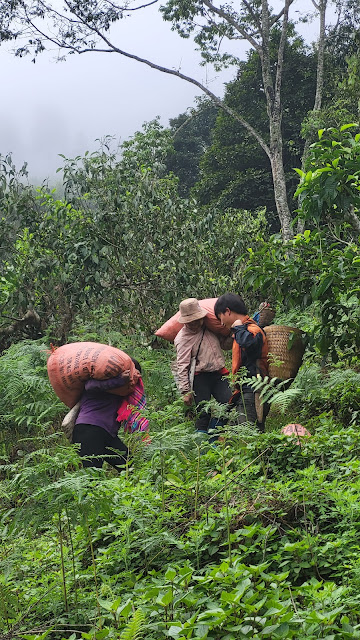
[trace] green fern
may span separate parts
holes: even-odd
[[[48,380],[46,365],[48,349],[46,345],[41,343],[26,341],[11,346],[2,356],[0,360],[0,414],[2,426],[10,430],[15,425],[21,429],[23,433],[29,432],[33,427],[38,428],[52,423],[54,419],[62,413],[64,406],[55,395]]]
[[[15,618],[18,612],[18,605],[16,596],[10,588],[10,587],[3,582],[4,578],[2,578],[0,582],[0,616],[3,621],[8,620]]]
[[[143,637],[145,622],[145,617],[143,612],[141,609],[137,609],[134,614],[132,620],[128,624],[120,636],[120,640],[139,640]]]
[[[302,368],[299,373],[294,383],[293,387],[301,387],[304,392],[304,407],[305,411],[330,410],[346,424],[357,424],[360,414],[360,373],[348,368],[345,369],[340,367],[332,370],[324,370],[319,365],[313,364]]]
[[[259,393],[261,403],[267,403],[279,410],[282,414],[286,413],[293,402],[303,393],[303,389],[297,388],[285,388],[290,384],[291,380],[280,381],[276,378],[270,378],[267,376],[264,378],[254,376],[247,380],[247,384],[251,386],[255,392]]]

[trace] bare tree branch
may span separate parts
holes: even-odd
[[[126,12],[135,11],[140,10],[138,9],[146,8],[157,3],[159,1],[157,0],[153,0],[150,2],[133,8],[127,7],[121,7],[117,5],[109,0],[107,0],[107,3],[115,9],[118,10]]]
[[[87,24],[86,26],[98,36],[108,47],[108,49],[90,48],[79,49],[75,46],[58,43],[58,46],[68,49],[80,54],[90,52],[117,53],[123,56],[137,61],[163,73],[172,75],[198,87],[203,92],[210,97],[212,101],[241,124],[257,141],[268,157],[270,158],[270,149],[261,135],[239,114],[230,107],[204,85],[194,78],[188,76],[175,69],[170,69],[157,64],[149,60],[123,50],[117,47],[95,26]],[[81,16],[79,16],[73,10],[73,12],[81,22]]]
[[[45,33],[34,23],[28,15],[26,16],[28,22],[35,31],[45,40],[51,42],[59,48],[68,50],[80,54],[92,52],[111,53],[117,53],[123,56],[145,64],[151,68],[176,77],[196,86],[203,92],[210,97],[212,101],[240,123],[257,141],[268,157],[270,158],[270,149],[262,137],[244,118],[225,103],[205,86],[194,78],[186,75],[177,70],[164,67],[149,60],[123,50],[117,47],[95,26],[84,22],[81,16],[77,14],[69,4],[67,0],[65,2],[72,14],[76,16],[77,20],[72,22],[81,24],[98,36],[108,46],[108,50],[96,47],[79,49],[77,46],[68,44]],[[69,21],[67,16],[63,16],[54,10],[54,13],[60,17],[64,17]],[[209,1],[209,6],[212,10],[212,6]],[[259,45],[254,41],[257,47]]]
[[[23,18],[23,34],[26,29],[37,36],[36,41],[29,41],[27,46],[18,49],[19,54],[26,52],[34,45],[36,53],[42,50],[46,42],[51,43],[66,53],[116,53],[124,57],[138,62],[160,72],[179,78],[196,87],[244,128],[252,136],[267,155],[271,165],[276,205],[281,224],[284,240],[288,239],[292,236],[291,225],[291,216],[287,199],[286,182],[283,161],[283,149],[281,125],[281,91],[285,49],[287,38],[289,10],[295,0],[283,0],[283,8],[274,16],[267,0],[252,4],[249,0],[240,0],[241,9],[234,10],[231,5],[215,6],[216,0],[201,0],[194,4],[194,18],[201,15],[201,24],[196,25],[194,19],[190,23],[184,13],[185,30],[198,32],[196,40],[211,60],[219,58],[219,49],[222,39],[237,40],[247,40],[260,58],[269,122],[269,142],[239,113],[216,95],[202,82],[181,72],[179,68],[171,68],[158,64],[151,60],[122,49],[111,42],[109,33],[112,23],[123,16],[123,13],[134,11],[156,4],[159,0],[140,0],[144,3],[133,8],[120,6],[116,0],[104,0],[95,4],[99,10],[93,15],[85,0],[64,0],[64,15],[52,8],[51,3],[45,4],[44,0],[37,0],[43,8],[43,15],[39,16],[36,11]],[[270,53],[270,36],[273,25],[282,19],[280,43],[277,53],[277,65],[274,73],[273,59]],[[181,24],[182,17],[168,7],[167,19],[173,21],[173,27],[183,35]],[[55,31],[50,30],[45,34],[47,27],[38,26],[37,17],[50,17]],[[24,12],[27,3],[21,0],[20,4]],[[320,5],[328,0],[312,0]],[[226,57],[235,60],[229,51]],[[127,0],[119,0],[125,4]]]
[[[285,6],[279,13],[270,20],[270,26],[273,26],[283,15],[285,10]],[[292,5],[295,0],[290,0],[289,4],[289,8]]]
[[[259,31],[260,33],[261,31],[261,22],[256,14],[253,10],[251,6],[247,1],[248,0],[242,0],[242,2],[246,8],[256,24],[258,25]]]
[[[230,14],[225,12],[223,9],[215,7],[209,0],[202,0],[205,5],[213,12],[221,17],[229,24],[234,27],[235,30],[239,32],[244,39],[248,40],[255,50],[260,51],[260,44],[233,18]]]
[[[17,319],[13,318],[13,323],[6,327],[0,327],[0,335],[11,335],[17,331],[24,328],[24,327],[29,326],[39,327],[41,322],[39,315],[33,310],[28,310],[23,318]],[[6,315],[2,317],[7,317]]]
[[[287,39],[288,19],[289,11],[291,0],[285,0],[282,28],[279,46],[278,50],[278,54],[276,74],[274,95],[274,99],[276,104],[276,108],[280,110],[281,106],[281,98],[280,100],[281,93],[282,77],[284,62],[284,56],[285,46]]]

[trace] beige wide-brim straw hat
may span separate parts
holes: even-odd
[[[185,324],[202,318],[207,315],[207,311],[199,305],[199,301],[195,298],[190,298],[182,301],[179,306],[180,314],[178,321]]]

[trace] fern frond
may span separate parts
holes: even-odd
[[[282,414],[285,414],[295,399],[302,395],[302,389],[295,389],[289,388],[289,389],[275,393],[268,401],[271,405],[279,409]]]
[[[290,381],[291,380],[280,381],[276,378],[269,378],[267,375],[264,379],[259,376],[254,376],[245,382],[256,392],[259,393],[259,397],[262,404],[267,403],[273,405],[282,412],[280,413],[285,413],[291,404],[297,397],[303,393],[303,389],[297,388],[286,388]]]
[[[47,349],[46,345],[27,341],[11,346],[2,356],[0,362],[0,414],[3,424],[11,428],[14,424],[21,428],[25,427],[29,431],[33,426],[38,427],[42,426],[44,422],[50,422],[58,416],[63,410],[64,406],[55,395],[49,382],[46,369]]]
[[[143,612],[141,609],[137,609],[134,614],[132,619],[122,633],[119,640],[139,640],[143,637],[145,622],[145,617]]]

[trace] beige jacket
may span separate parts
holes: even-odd
[[[203,329],[196,333],[191,332],[186,324],[177,335],[174,341],[177,353],[177,363],[178,385],[181,392],[186,393],[191,390],[189,379],[190,366],[192,357],[195,357],[202,337]],[[202,372],[212,372],[221,370],[225,365],[225,361],[221,346],[226,349],[230,349],[232,345],[232,338],[227,338],[219,337],[206,328],[201,344],[195,369],[195,374]]]

